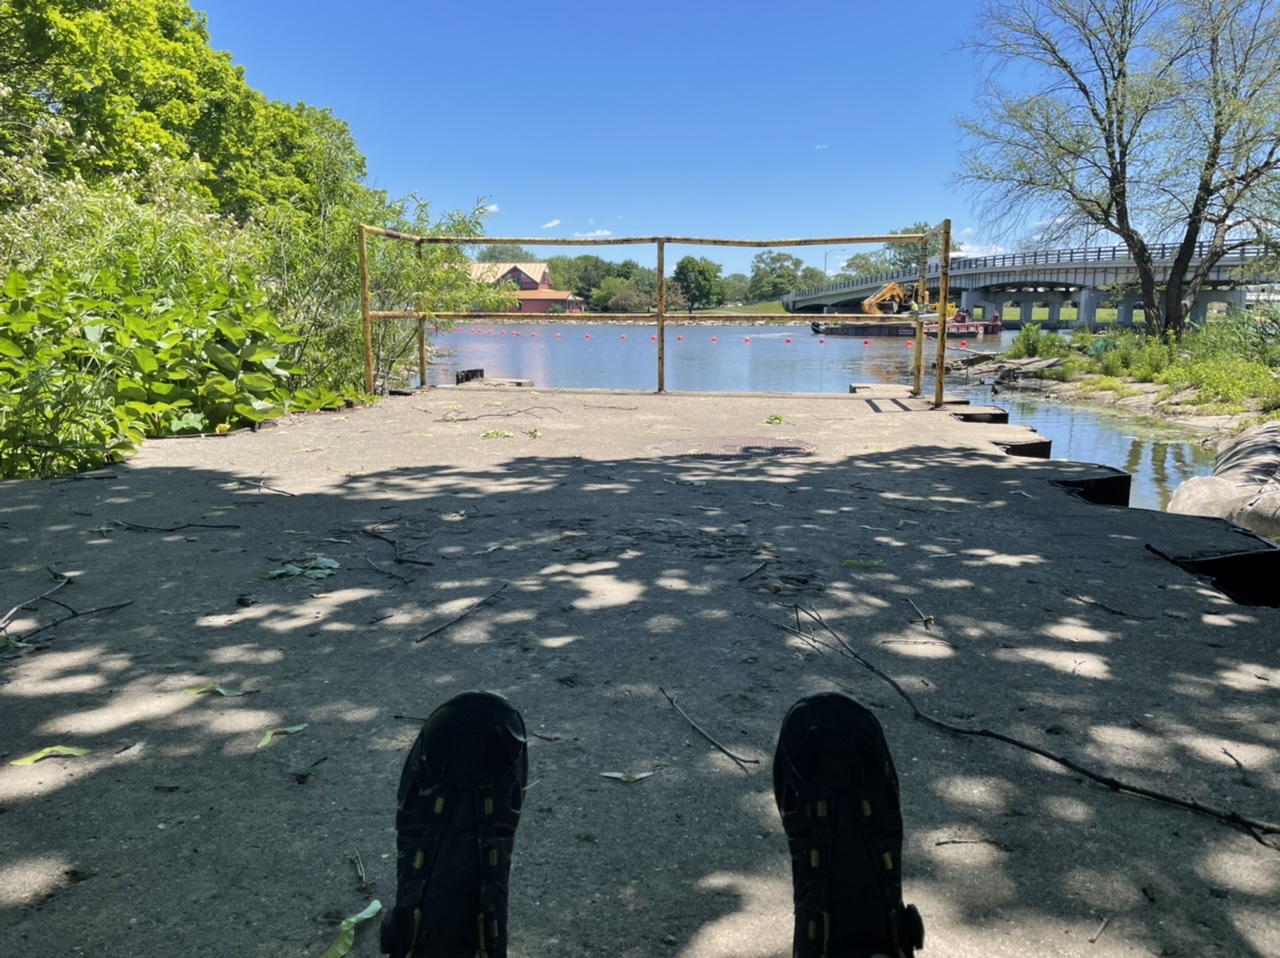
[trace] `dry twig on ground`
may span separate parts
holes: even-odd
[[[779,622],[774,625],[798,637],[818,650],[832,651],[855,662],[888,684],[911,709],[914,718],[936,728],[955,734],[990,738],[1036,754],[1071,770],[1116,792],[1125,792],[1147,798],[1157,802],[1195,812],[1239,827],[1265,847],[1280,850],[1280,846],[1266,840],[1264,836],[1280,834],[1280,824],[1253,819],[1234,811],[1226,811],[1189,799],[1185,799],[1124,782],[1085,767],[1070,759],[1025,741],[989,729],[960,726],[937,719],[920,709],[910,694],[894,679],[851,647],[845,639],[815,610],[802,607],[797,604],[796,608],[821,626],[833,638],[834,643],[826,642],[809,632]]]
[[[745,773],[750,774],[750,770],[746,767],[749,764],[759,765],[759,760],[742,758],[728,749],[703,729],[677,704],[676,699],[666,692],[663,688],[659,686],[659,691],[664,695],[676,711],[701,735],[716,748],[735,762]]]

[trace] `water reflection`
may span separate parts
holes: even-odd
[[[850,383],[910,382],[911,351],[906,338],[818,337],[805,326],[753,327],[670,324],[665,338],[666,388],[673,391],[816,393],[847,393]],[[464,326],[437,339],[441,352],[428,374],[429,384],[452,384],[459,369],[483,368],[488,376],[530,379],[544,387],[654,390],[657,383],[656,326],[650,325],[620,326],[568,323]],[[1183,480],[1212,472],[1213,455],[1200,444],[1197,434],[1098,410],[1037,401],[1004,392],[993,399],[989,388],[961,373],[949,380],[948,394],[1007,408],[1012,423],[1028,426],[1053,441],[1053,457],[1115,466],[1133,474],[1131,506],[1164,510],[1173,491]],[[969,348],[996,352],[1003,346],[995,336],[967,343]]]

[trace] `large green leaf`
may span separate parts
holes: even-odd
[[[144,347],[135,347],[132,354],[134,360],[143,374],[150,374],[155,372],[160,367],[155,355],[151,350]]]
[[[229,376],[233,376],[239,371],[239,361],[236,355],[217,343],[207,343],[204,348],[205,354],[212,363]]]
[[[12,358],[24,358],[24,351],[14,342],[4,337],[0,337],[0,355],[8,356]]]
[[[45,748],[33,753],[11,761],[9,765],[20,766],[32,765],[48,757],[57,756],[79,757],[90,753],[92,749],[60,745]]]
[[[25,276],[21,272],[14,270],[7,275],[4,287],[5,296],[11,299],[17,299],[23,297],[27,291],[28,287],[28,282]]]
[[[354,944],[356,927],[361,923],[373,917],[379,913],[382,907],[379,900],[374,900],[370,905],[360,912],[343,920],[340,925],[338,938],[332,946],[323,954],[322,958],[344,958],[350,951]]]

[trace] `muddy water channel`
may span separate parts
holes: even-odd
[[[666,335],[666,389],[674,391],[820,393],[847,394],[849,383],[910,382],[910,352],[906,340],[894,338],[818,337],[806,326],[720,326],[671,324]],[[452,384],[459,369],[484,369],[486,376],[530,379],[539,387],[654,390],[657,380],[656,326],[543,324],[461,326],[435,340],[440,352],[428,375],[428,384]],[[1053,441],[1053,457],[1115,466],[1132,474],[1131,507],[1163,510],[1176,487],[1187,478],[1212,472],[1213,458],[1197,434],[1097,409],[1040,402],[1004,391],[993,398],[990,387],[961,375],[949,381],[948,394],[1007,408],[1011,423],[1028,426]],[[996,337],[966,343],[971,348],[995,352],[1003,346]]]

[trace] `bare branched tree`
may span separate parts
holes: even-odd
[[[1274,237],[1280,198],[1280,0],[986,0],[971,47],[985,56],[993,69],[976,114],[958,121],[970,141],[958,179],[974,189],[989,220],[1012,227],[1035,223],[1041,243],[1110,235],[1127,246],[1136,264],[1149,329],[1180,336],[1196,298],[1212,269],[1230,252]],[[1161,242],[1176,247],[1168,269],[1158,268],[1151,247]]]

